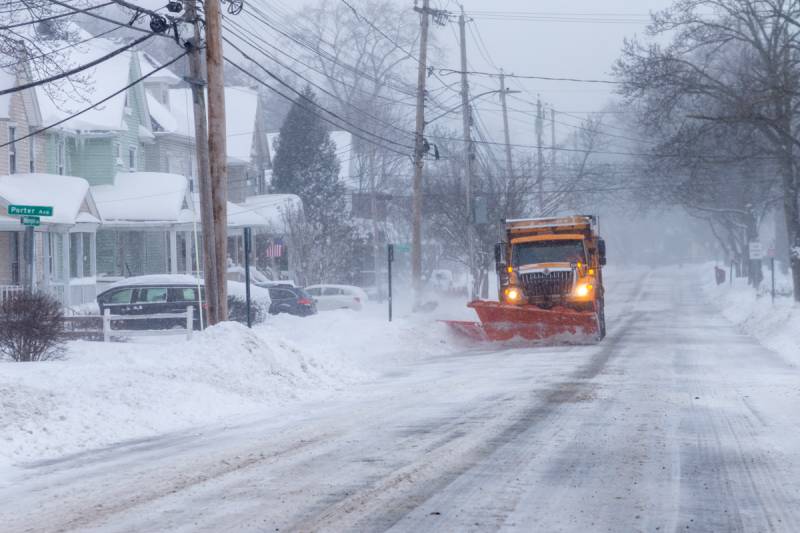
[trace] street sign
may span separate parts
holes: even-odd
[[[8,205],[7,211],[8,215],[13,216],[15,215],[20,216],[33,216],[37,217],[44,216],[53,216],[53,206],[38,206],[16,205]]]
[[[396,252],[405,253],[409,253],[411,250],[411,245],[408,243],[404,243],[400,244],[397,244],[393,245],[394,249]]]
[[[761,242],[757,241],[751,241],[749,244],[749,256],[750,260],[759,260],[763,259],[764,255],[763,247]]]
[[[40,224],[40,218],[37,216],[22,216],[20,219],[21,223],[26,226],[39,226]]]

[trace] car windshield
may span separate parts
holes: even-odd
[[[539,241],[516,244],[513,248],[513,265],[518,266],[530,264],[562,262],[568,262],[573,263],[581,261],[585,261],[585,254],[582,240],[554,240],[552,241]]]

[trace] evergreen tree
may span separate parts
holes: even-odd
[[[354,260],[355,246],[358,241],[357,233],[349,219],[346,200],[346,188],[339,178],[340,165],[336,153],[336,149],[324,122],[313,110],[314,93],[307,86],[300,97],[293,104],[280,130],[273,165],[272,192],[295,194],[301,198],[304,207],[303,214],[286,213],[292,250],[300,267],[299,277],[307,283],[336,282],[349,282],[354,276]]]
[[[322,119],[312,111],[315,107],[310,103],[316,98],[310,88],[306,87],[301,96],[293,104],[280,130],[273,166],[273,191],[277,193],[289,193],[298,195],[303,202],[308,222],[330,223],[332,218],[336,218],[342,214],[345,204],[345,187],[339,179],[340,165],[336,155],[336,148]]]

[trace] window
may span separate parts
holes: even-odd
[[[340,295],[344,294],[344,291],[342,289],[333,287],[325,287],[322,294],[325,296],[329,296]]]
[[[137,300],[138,302],[153,303],[159,303],[167,301],[167,288],[149,288],[145,289],[140,289]]]
[[[63,139],[58,139],[57,144],[57,172],[60,176],[65,174],[65,145]]]
[[[294,298],[294,294],[287,290],[281,289],[270,288],[269,290],[271,299],[281,300],[290,299]]]
[[[128,151],[128,168],[132,171],[136,170],[137,164],[136,166],[137,158],[137,149],[134,147],[130,147]]]
[[[15,140],[16,138],[16,127],[12,126],[9,126],[8,131],[9,155],[9,174],[14,174],[17,170],[17,152]]]
[[[108,304],[126,304],[130,303],[133,291],[133,289],[123,289],[113,292],[108,299]]]
[[[515,244],[513,247],[513,265],[518,266],[541,263],[552,263],[565,262],[574,263],[585,260],[583,241],[579,240],[553,240],[551,241],[543,241]]]
[[[316,296],[320,296],[321,292],[321,288],[317,287],[313,288],[306,289],[306,291],[309,295]]]
[[[197,301],[196,290],[195,288],[175,288],[170,290],[170,300],[176,302],[193,302]]]
[[[35,143],[36,138],[33,135],[29,137],[29,172],[34,173],[36,170],[35,166],[36,152],[36,141]]]

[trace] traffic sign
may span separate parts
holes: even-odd
[[[8,215],[13,216],[15,215],[20,216],[53,216],[53,206],[40,206],[18,205],[12,204],[8,206],[7,211]]]
[[[761,242],[757,241],[751,241],[749,244],[749,256],[750,260],[759,260],[763,259],[764,255],[763,247]]]
[[[26,226],[39,226],[40,224],[40,218],[37,216],[22,216],[20,219],[21,223]]]

